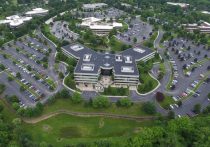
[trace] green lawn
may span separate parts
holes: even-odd
[[[171,96],[165,96],[165,99],[161,102],[158,103],[162,106],[160,107],[163,107],[164,109],[168,109],[170,104],[174,104],[175,102],[172,98]]]
[[[67,144],[74,144],[80,142],[89,142],[96,141],[100,139],[111,139],[115,141],[125,141],[127,138],[140,130],[140,127],[145,126],[152,125],[152,122],[140,122],[125,120],[97,117],[90,118],[78,117],[70,116],[65,114],[61,114],[61,115],[56,116],[43,121],[33,125],[29,124],[25,125],[26,130],[32,134],[34,140],[38,142],[40,142],[44,141],[52,144],[55,146],[63,146]]]
[[[169,64],[170,64],[170,69],[172,72],[171,76],[170,74],[170,79],[168,83],[167,84],[166,89],[169,90],[170,90],[170,87],[172,84],[173,79],[174,75],[172,65],[171,61]]]
[[[154,41],[156,38],[158,34],[158,32],[154,32],[153,34],[148,40],[144,41],[143,45],[152,49],[154,49]]]
[[[138,85],[138,92],[142,94],[149,92],[158,86],[158,81],[154,79],[147,73],[148,74],[142,73],[140,75],[141,81],[140,79],[141,83],[142,84]]]
[[[165,63],[160,63],[160,67],[159,68],[160,72],[162,72],[165,76],[166,70],[164,64]]]
[[[0,99],[0,105],[3,105],[4,108],[2,113],[5,118],[5,120],[10,121],[14,120],[13,119],[18,117],[14,111],[13,110],[13,109],[10,104],[7,103],[5,99],[1,98]]]
[[[79,112],[101,112],[115,114],[129,115],[138,116],[146,116],[148,115],[141,110],[142,104],[140,103],[136,103],[132,106],[130,108],[126,108],[118,107],[114,104],[112,104],[109,108],[101,109],[97,109],[90,107],[92,106],[87,106],[83,103],[79,104],[73,104],[71,100],[69,99],[57,99],[55,103],[46,105],[44,108],[44,112],[43,113],[45,114],[56,111],[61,109],[65,109],[70,111]]]
[[[104,92],[100,93],[103,95],[120,96],[128,96],[129,94],[129,89],[127,88],[111,87],[109,85],[109,87],[104,89]]]
[[[52,34],[51,34],[49,25],[45,25],[47,24],[43,25],[41,29],[42,29],[42,33],[49,39],[56,44],[59,44],[60,43],[58,39]]]
[[[108,44],[109,47],[110,45],[111,51],[117,52],[125,50],[129,48],[130,48],[130,46],[125,44],[120,41],[114,36],[113,35],[110,39],[110,40]]]

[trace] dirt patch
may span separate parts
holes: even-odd
[[[102,118],[100,118],[99,123],[99,128],[103,128],[104,126],[104,119]]]
[[[44,124],[42,127],[42,128],[44,132],[48,132],[48,133],[52,131],[52,127],[50,125]]]

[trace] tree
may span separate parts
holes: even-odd
[[[65,99],[70,98],[70,94],[68,90],[66,89],[64,89],[60,91],[60,94],[59,92],[60,97]]]
[[[20,118],[17,118],[13,119],[12,123],[16,126],[22,125],[21,124],[21,119]]]
[[[208,93],[208,97],[210,100],[210,93]]]
[[[132,102],[130,98],[122,98],[120,99],[116,102],[116,104],[117,106],[122,107],[127,107],[127,108],[132,106],[133,103]]]
[[[174,111],[169,111],[168,113],[168,117],[167,115],[168,119],[174,119],[175,118],[175,114]]]
[[[13,81],[14,80],[13,77],[9,76],[7,77],[9,78],[7,78],[9,82]]]
[[[20,86],[20,92],[22,92],[26,90],[27,89],[23,86]]]
[[[59,72],[59,78],[62,79],[64,78],[64,76],[62,72]]]
[[[179,107],[182,106],[182,101],[178,101],[177,104]]]
[[[19,100],[17,96],[15,95],[11,95],[13,96],[6,96],[6,98],[10,103],[14,103],[15,102],[19,103]]]
[[[209,105],[203,110],[203,114],[207,114],[210,113],[210,105]]]
[[[2,94],[6,88],[7,87],[3,84],[0,84],[0,94]]]
[[[103,96],[99,95],[101,96],[97,96],[97,97],[93,99],[92,104],[93,107],[96,108],[106,108],[110,106],[110,102],[108,97]]]
[[[193,111],[195,112],[193,113],[199,114],[201,111],[201,105],[199,104],[195,104],[194,107]]]
[[[3,105],[0,104],[0,114],[2,112],[4,108]]]
[[[12,105],[13,109],[18,110],[20,106],[19,105],[17,102],[16,102],[12,103]]]
[[[0,64],[0,68],[1,70],[5,70],[6,69],[4,65],[2,64]]]
[[[20,79],[21,79],[22,76],[21,76],[20,72],[17,72],[16,75],[17,78]]]
[[[134,44],[135,43],[137,42],[137,38],[135,36],[133,39]]]
[[[206,54],[205,53],[204,58],[207,58],[209,56]]]
[[[149,102],[145,102],[144,104],[143,102],[142,109],[143,111],[148,114],[155,114],[156,112],[156,108],[154,104],[155,103]]]
[[[163,101],[165,97],[163,93],[161,92],[157,92],[156,95],[156,99],[158,102],[162,102]]]
[[[74,92],[73,96],[71,98],[72,102],[76,104],[83,102],[82,101],[82,97],[80,93],[76,92]]]

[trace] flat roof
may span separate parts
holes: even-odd
[[[208,11],[201,11],[201,13],[206,14],[210,14],[210,12]]]
[[[48,10],[41,8],[36,8],[31,11],[26,12],[25,14],[28,15],[43,14],[46,13],[50,10]]]
[[[100,8],[104,6],[107,6],[107,4],[103,3],[94,3],[90,4],[83,4],[83,8],[87,9],[91,9]]]
[[[82,64],[81,66],[81,70],[84,71],[93,71],[94,69],[94,64]]]
[[[171,2],[167,2],[167,4],[172,5],[179,6],[183,8],[186,7],[187,7],[191,4],[183,3],[179,3]]]
[[[130,66],[122,66],[121,68],[121,72],[124,73],[133,73],[134,71],[134,67]]]
[[[77,59],[78,59],[78,61],[74,72],[77,74],[92,74],[97,75],[100,73],[100,69],[113,69],[113,73],[116,75],[120,75],[125,76],[123,75],[129,76],[127,75],[135,76],[139,76],[138,67],[137,69],[136,61],[138,61],[150,54],[154,52],[148,48],[142,47],[141,46],[135,47],[142,51],[136,51],[136,49],[132,48],[126,50],[116,54],[106,53],[100,53],[81,45],[82,44],[72,44],[62,47],[65,51],[66,52]],[[78,50],[76,49],[75,51],[75,46],[78,46],[83,49]]]
[[[110,23],[104,22],[102,22],[102,19],[100,19],[93,17],[90,17],[82,19],[82,23],[79,25],[83,26],[88,27],[93,30],[112,30],[114,28],[118,28],[123,26],[123,24],[122,23],[114,22]]]
[[[27,21],[29,21],[33,18],[31,17],[24,17],[17,15],[14,15],[6,17],[6,19],[4,20],[0,20],[0,24],[8,24],[12,27],[16,27],[21,25],[22,24]]]

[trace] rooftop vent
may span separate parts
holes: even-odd
[[[121,55],[117,55],[116,54],[115,59],[117,62],[121,62],[122,60],[122,56]]]
[[[134,68],[133,67],[123,66],[121,68],[121,72],[126,73],[133,73],[134,72]]]
[[[81,70],[86,71],[93,71],[94,69],[94,65],[92,64],[84,64],[81,66]]]
[[[91,54],[85,54],[83,58],[83,61],[87,61],[86,62],[90,61],[91,57]]]
[[[124,56],[125,60],[125,63],[132,63],[132,57],[130,56]]]
[[[142,54],[143,53],[146,51],[140,48],[134,48],[133,50]]]
[[[84,47],[80,45],[75,45],[71,46],[71,49],[75,51],[78,51],[84,49]]]

